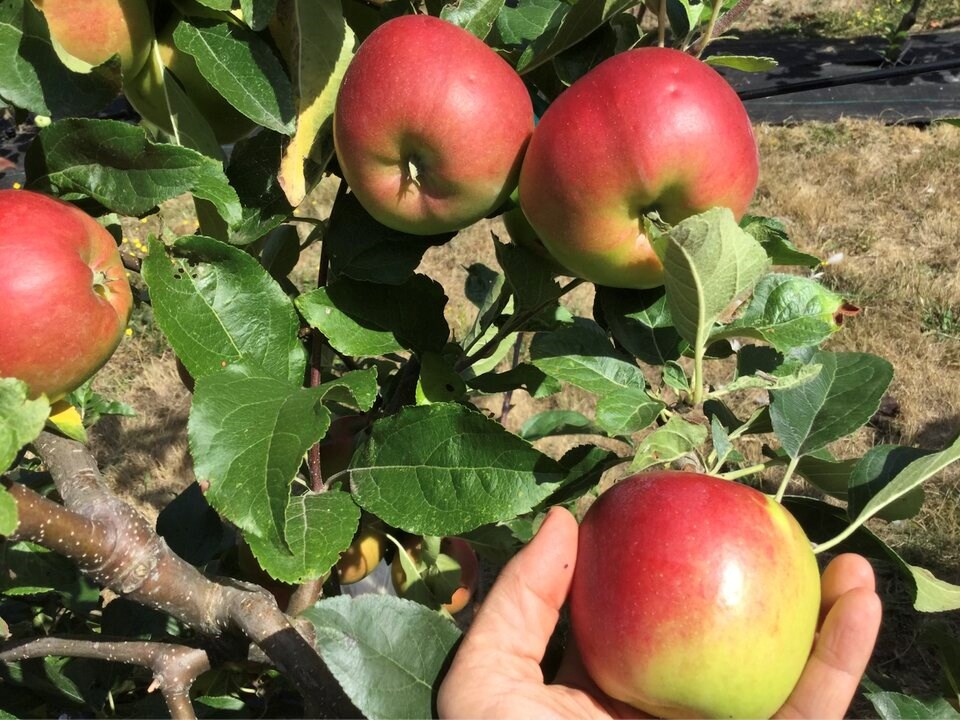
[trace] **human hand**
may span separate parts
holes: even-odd
[[[639,710],[605,695],[588,677],[573,646],[568,651],[553,684],[545,684],[540,664],[570,587],[577,554],[578,525],[568,511],[555,507],[548,515],[536,537],[504,569],[487,596],[459,650],[439,691],[438,710],[441,717],[605,718],[645,717]],[[822,575],[821,625],[811,656],[794,691],[776,716],[782,718],[841,718],[852,699],[871,654],[879,628],[881,609],[871,565],[859,555],[845,554],[834,559]]]

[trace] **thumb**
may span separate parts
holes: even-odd
[[[577,553],[578,526],[575,518],[565,509],[555,506],[549,512],[535,538],[506,565],[485,599],[457,655],[468,659],[472,672],[483,668],[496,675],[508,672],[516,679],[543,680],[539,665],[570,587]]]

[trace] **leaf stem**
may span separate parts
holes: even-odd
[[[461,359],[456,366],[456,370],[461,371],[492,353],[508,335],[516,331],[520,330],[527,321],[537,316],[550,304],[585,282],[583,279],[576,278],[560,289],[560,294],[545,301],[525,312],[511,316],[490,340],[473,353]]]
[[[768,467],[765,463],[758,464],[719,475],[719,477],[729,480],[733,480],[762,472]],[[712,470],[710,474],[716,474]]]
[[[692,401],[694,406],[699,406],[703,403],[704,389],[703,366],[705,347],[697,347],[694,358],[694,365],[692,381],[693,385],[693,394]]]
[[[709,22],[705,31],[702,39],[699,44],[696,57],[700,58],[713,37],[713,33],[723,4],[722,0],[714,0],[714,4]]]
[[[816,555],[831,549],[841,543],[852,535],[862,524],[858,522],[851,525],[835,537],[822,543],[816,544],[813,548],[813,553]]]
[[[800,459],[799,455],[790,460],[775,497],[776,502],[781,503],[789,482],[795,471]]]

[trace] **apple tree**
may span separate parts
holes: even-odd
[[[753,0],[519,0],[426,0],[0,0],[0,97],[19,119],[33,118],[38,129],[24,158],[25,190],[2,192],[26,199],[36,192],[74,204],[111,230],[124,218],[146,218],[171,199],[190,202],[199,230],[151,237],[145,259],[122,254],[139,306],[148,305],[193,392],[187,435],[196,479],[151,524],[115,495],[85,445],[85,426],[124,407],[75,382],[65,398],[12,369],[0,382],[0,678],[0,716],[28,717],[80,712],[120,716],[275,715],[416,717],[432,715],[437,685],[464,629],[450,615],[479,592],[476,562],[494,572],[530,540],[550,506],[581,510],[615,478],[670,466],[766,489],[799,522],[817,553],[848,549],[889,564],[903,576],[919,613],[960,610],[960,589],[907,562],[870,529],[919,511],[924,483],[960,457],[960,442],[936,451],[882,444],[860,457],[835,457],[830,446],[871,421],[892,379],[892,366],[880,356],[822,348],[858,310],[817,280],[822,260],[798,249],[777,219],[748,214],[757,175],[756,150],[743,105],[710,66],[762,70],[770,60],[709,52]],[[469,225],[500,215],[512,237],[491,235],[497,268],[464,256],[474,313],[464,331],[451,330],[444,279],[423,272],[421,258]],[[942,716],[952,709],[945,699],[926,703],[872,684],[865,693],[885,716]],[[0,369],[38,343],[24,322],[0,323]],[[538,413],[512,433],[507,422],[512,398],[558,396],[561,409]],[[49,337],[72,337],[74,298],[49,291],[35,312],[60,313]],[[400,596],[344,592],[384,558]],[[311,215],[309,194],[325,176],[340,184],[329,214]],[[0,314],[31,314],[8,306],[19,271],[12,259],[0,279]],[[572,386],[596,398],[592,415],[563,407],[563,389]],[[592,311],[577,315],[566,301],[570,291],[596,282]],[[26,226],[39,247],[56,219],[40,208]],[[294,267],[313,257],[315,282],[304,290],[290,280]],[[540,451],[537,440],[577,436],[558,457]],[[763,457],[749,457],[741,441],[763,436]],[[67,354],[48,371],[73,369]],[[499,415],[479,406],[502,397]],[[86,338],[102,354],[100,330]],[[0,259],[11,229],[0,230]],[[29,362],[50,364],[50,349]],[[642,279],[631,269],[640,249]]]

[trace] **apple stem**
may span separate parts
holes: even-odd
[[[660,0],[658,16],[658,47],[665,47],[665,42],[667,19],[667,12],[666,10],[667,0]]]
[[[800,456],[798,455],[790,460],[775,497],[776,502],[781,503],[789,482],[800,460]]]
[[[759,473],[765,470],[768,466],[764,463],[754,465],[719,475],[717,476],[729,480],[733,480]],[[713,475],[717,475],[714,469],[710,474]]]
[[[710,19],[703,35],[703,39],[700,41],[696,56],[698,58],[702,57],[704,51],[712,39],[713,34],[723,3],[717,0],[713,7]]]

